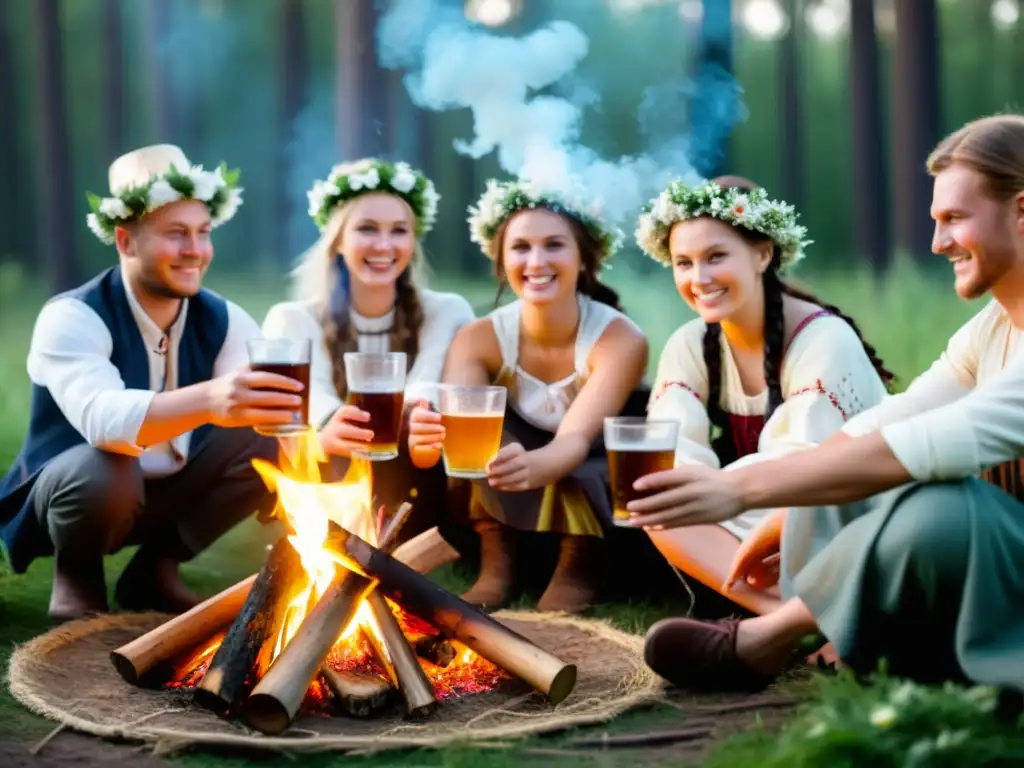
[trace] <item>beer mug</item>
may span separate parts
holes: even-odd
[[[630,518],[627,506],[630,501],[641,498],[645,495],[633,489],[633,484],[640,477],[673,467],[679,427],[678,422],[663,420],[648,421],[641,417],[609,417],[604,420],[604,439],[608,460],[613,503],[613,516],[616,523]]]
[[[271,338],[250,339],[247,344],[251,370],[273,373],[299,381],[303,384],[303,390],[298,394],[301,398],[301,406],[293,421],[289,423],[256,426],[254,430],[260,434],[272,436],[284,436],[295,435],[307,431],[309,427],[309,407],[311,352],[312,344],[310,339]]]
[[[499,386],[486,386],[472,387],[448,385],[438,385],[438,404],[445,433],[442,454],[446,475],[450,477],[477,479],[486,477],[488,464],[494,459],[500,448],[507,394],[506,388]]]
[[[398,457],[398,447],[404,403],[407,358],[405,353],[366,353],[350,352],[343,355],[348,392],[347,403],[370,413],[370,422],[364,426],[374,432],[373,439],[364,451],[353,452],[352,456],[377,461],[389,460]]]

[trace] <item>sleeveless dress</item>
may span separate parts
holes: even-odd
[[[528,451],[543,447],[553,439],[559,425],[589,376],[588,359],[593,347],[612,321],[626,316],[614,308],[579,294],[580,319],[575,346],[574,372],[560,381],[547,383],[529,374],[518,365],[522,304],[519,299],[489,314],[501,351],[503,365],[493,383],[509,388],[501,445],[518,442]],[[612,524],[607,458],[602,436],[598,436],[585,462],[564,478],[546,487],[524,492],[496,491],[484,480],[472,481],[471,516],[477,518],[486,514],[509,526],[520,530],[578,535],[602,536],[604,527]],[[634,391],[622,414],[643,416],[648,391]]]

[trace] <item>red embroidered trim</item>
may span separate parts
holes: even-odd
[[[691,387],[682,381],[676,380],[671,380],[664,382],[655,396],[655,402],[661,398],[670,387],[678,387],[692,394],[698,401],[702,401],[700,395]]]
[[[839,398],[833,393],[826,390],[821,380],[817,379],[814,384],[802,388],[793,392],[786,398],[787,400],[796,396],[806,394],[815,394],[826,395],[829,401],[840,413],[845,423],[848,418],[847,413],[840,403]]]

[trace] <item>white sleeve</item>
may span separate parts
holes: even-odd
[[[420,343],[417,357],[407,377],[405,396],[406,402],[421,399],[436,402],[436,385],[441,379],[447,354],[457,331],[475,319],[475,314],[467,300],[456,294],[433,294],[431,304],[425,307],[426,317],[420,332]]]
[[[781,380],[784,401],[771,416],[761,433],[758,455],[769,458],[815,447],[839,431],[848,420],[876,406],[886,395],[885,387],[855,331],[842,318],[826,317],[814,320],[794,339],[784,358]]]
[[[311,342],[311,354],[309,416],[311,424],[318,426],[325,422],[342,404],[334,384],[330,357],[324,343],[323,329],[317,318],[304,306],[295,302],[283,302],[270,308],[263,322],[262,331],[265,338],[309,338]]]
[[[882,427],[881,434],[895,455],[914,479],[924,481],[942,481],[975,475],[988,467],[1024,457],[1024,355],[1018,352],[997,375],[978,384],[973,390],[956,400],[903,420]],[[989,343],[999,341],[990,338]]]
[[[892,424],[956,401],[972,391],[976,383],[977,367],[976,343],[978,326],[985,324],[985,310],[958,330],[950,340],[945,351],[928,369],[914,380],[903,393],[887,397],[882,403],[844,425],[843,431],[852,436],[859,436],[876,431],[887,425]]]
[[[673,334],[661,354],[648,408],[648,418],[673,420],[679,422],[679,434],[676,451],[675,464],[698,463],[717,468],[720,462],[710,445],[710,423],[705,404],[708,394],[707,371],[700,353],[700,336],[703,326],[692,320]]]
[[[71,297],[50,301],[42,309],[35,323],[27,360],[27,371],[32,382],[47,389],[68,421],[90,445],[103,450],[135,456],[143,452],[135,442],[155,393],[149,390],[127,389],[119,371],[110,360],[114,342],[107,327],[100,317],[82,301]]]
[[[227,301],[228,319],[228,327],[226,337],[213,366],[213,376],[217,377],[240,370],[248,366],[249,358],[247,342],[261,337],[261,331],[259,326],[249,313],[233,302]]]

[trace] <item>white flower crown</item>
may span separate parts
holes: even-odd
[[[679,181],[674,181],[657,197],[650,201],[640,216],[635,234],[637,244],[649,256],[666,265],[672,264],[667,241],[673,225],[679,221],[702,216],[711,216],[729,224],[741,226],[769,237],[779,246],[781,253],[779,269],[784,270],[804,257],[804,247],[814,242],[806,239],[807,229],[796,223],[798,216],[792,206],[782,201],[769,200],[764,189],[758,188],[747,191],[722,187],[715,182],[707,181],[690,187]]]
[[[217,227],[231,219],[242,203],[241,190],[237,185],[241,174],[239,170],[229,171],[223,164],[214,171],[205,171],[201,165],[179,171],[173,164],[167,173],[154,175],[144,183],[116,190],[113,197],[102,198],[92,193],[86,193],[93,213],[87,215],[87,225],[101,241],[108,245],[114,243],[114,232],[117,225],[138,219],[164,205],[181,200],[192,199],[205,203],[210,211],[213,227]]]
[[[325,227],[333,210],[338,206],[360,195],[375,192],[386,192],[402,198],[411,208],[416,219],[415,228],[418,236],[422,237],[431,230],[436,220],[439,197],[432,182],[422,173],[404,162],[392,164],[378,159],[367,159],[351,163],[336,165],[325,180],[317,180],[307,194],[309,202],[309,214],[321,230]]]
[[[493,259],[492,241],[500,226],[517,212],[527,209],[544,208],[574,218],[586,227],[601,244],[601,251],[598,255],[598,266],[602,266],[619,248],[623,239],[622,231],[606,222],[602,216],[602,207],[599,200],[587,202],[582,189],[572,191],[547,188],[535,182],[521,180],[501,181],[489,179],[486,184],[486,189],[475,207],[469,207],[470,239],[479,245],[486,256]]]

